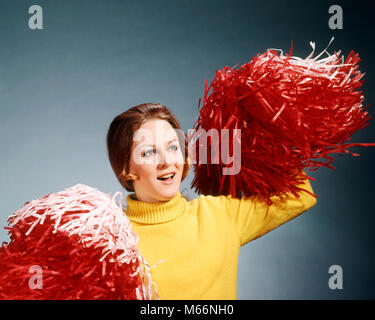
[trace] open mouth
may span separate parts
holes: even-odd
[[[164,175],[156,178],[159,180],[164,181],[170,181],[174,178],[175,174],[176,173],[172,173]]]

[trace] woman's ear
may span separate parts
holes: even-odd
[[[124,168],[120,175],[123,180],[127,181],[132,180],[130,181],[136,180],[139,178],[135,175],[130,173],[128,175],[125,171],[125,170]]]
[[[129,174],[131,173],[127,174],[124,176],[125,180],[137,180],[138,178],[139,177],[133,174]]]

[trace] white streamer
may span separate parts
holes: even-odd
[[[86,185],[78,184],[60,192],[54,193],[40,199],[32,201],[9,217],[12,226],[28,218],[32,217],[33,219],[25,236],[29,236],[32,231],[38,223],[42,224],[48,218],[54,221],[54,227],[53,232],[67,232],[69,236],[76,235],[80,235],[80,242],[88,247],[93,246],[96,248],[103,247],[102,254],[100,260],[103,264],[103,274],[105,271],[105,258],[111,253],[120,264],[134,262],[138,260],[141,266],[132,276],[139,274],[143,281],[142,288],[137,288],[137,297],[141,299],[140,290],[146,299],[152,299],[154,292],[158,299],[156,286],[151,279],[150,268],[145,259],[140,253],[138,248],[139,240],[138,236],[132,228],[130,221],[122,209],[122,202],[123,196],[121,192],[116,192],[112,197]],[[68,218],[70,220],[61,225],[61,221]],[[117,198],[119,198],[119,204],[115,203]],[[80,211],[89,211],[84,214]],[[43,214],[37,213],[43,210]],[[120,255],[116,252],[122,252]]]

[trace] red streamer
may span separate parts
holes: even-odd
[[[52,194],[28,203],[9,218],[10,227],[6,227],[10,235],[10,242],[2,244],[0,248],[0,299],[23,300],[85,300],[152,299],[147,280],[147,272],[140,271],[144,267],[142,259],[138,252],[138,239],[129,226],[127,218],[120,208],[116,206],[108,196],[86,186],[78,185],[56,194]],[[33,272],[36,265],[42,273]]]
[[[258,195],[271,205],[270,197],[290,192],[296,195],[300,188],[296,187],[304,177],[295,174],[305,168],[314,171],[323,166],[335,169],[330,164],[335,160],[329,154],[338,153],[349,153],[355,156],[360,156],[347,149],[356,146],[375,146],[375,143],[344,143],[357,131],[369,125],[370,117],[362,106],[364,98],[359,89],[363,83],[362,74],[358,69],[359,55],[351,51],[345,60],[340,58],[338,53],[319,60],[311,55],[303,60],[290,54],[284,56],[281,51],[271,49],[262,54],[258,55],[238,69],[227,67],[217,71],[215,77],[209,87],[205,86],[203,104],[194,127],[197,131],[189,137],[190,142],[199,141],[192,150],[196,154],[195,175],[192,186],[198,193],[216,195],[231,195],[235,197]],[[207,163],[200,163],[198,147],[203,145],[198,139],[198,129],[211,130],[232,129],[241,129],[241,172],[237,175],[223,175],[222,169],[227,167],[218,146],[228,141],[223,141],[219,132],[219,144],[213,143],[212,137],[207,139]],[[229,151],[233,146],[233,133],[229,136]],[[211,153],[214,159],[221,161],[211,161]]]

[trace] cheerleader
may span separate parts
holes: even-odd
[[[187,175],[189,168],[189,159],[186,141],[181,133],[181,127],[173,114],[164,105],[148,103],[135,106],[117,116],[110,125],[107,135],[107,143],[109,159],[114,172],[120,183],[130,193],[127,197],[125,213],[139,237],[139,247],[149,264],[157,266],[151,270],[151,276],[156,285],[161,299],[236,299],[237,268],[239,252],[241,247],[312,208],[316,203],[310,183],[307,178],[299,187],[309,192],[298,192],[298,197],[288,193],[284,199],[272,197],[273,204],[269,205],[254,196],[235,198],[229,195],[202,195],[191,201],[184,198],[180,191],[180,184]]]

